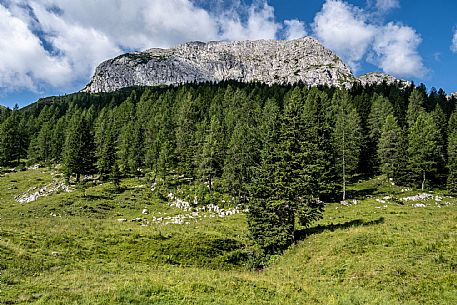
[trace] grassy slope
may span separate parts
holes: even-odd
[[[0,179],[0,303],[34,302],[40,304],[99,304],[118,303],[147,304],[292,304],[457,304],[457,200],[444,199],[454,204],[438,208],[434,200],[429,200],[426,208],[412,208],[410,203],[403,206],[392,203],[381,204],[373,199],[364,199],[357,205],[346,207],[329,203],[323,220],[313,228],[301,231],[302,240],[273,262],[270,267],[262,271],[251,271],[236,264],[237,258],[247,253],[248,242],[244,215],[237,215],[226,218],[205,218],[188,225],[158,225],[143,226],[136,222],[117,222],[118,217],[130,219],[142,217],[141,211],[145,206],[156,216],[183,214],[183,212],[169,207],[141,187],[142,182],[134,179],[123,181],[128,190],[118,195],[111,194],[108,184],[89,188],[85,196],[80,192],[57,194],[23,205],[14,202],[14,196],[23,193],[32,186],[45,184],[51,181],[51,176],[44,170],[8,174]],[[355,196],[380,190],[384,192],[400,192],[395,188],[379,184],[379,179],[357,185],[353,191]]]

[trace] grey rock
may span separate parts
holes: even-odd
[[[426,207],[426,205],[421,203],[416,203],[418,204],[415,204],[411,207],[416,208],[421,208]]]
[[[110,92],[125,87],[136,86],[177,85],[182,83],[233,80],[244,82],[252,82],[257,81],[269,84],[295,83],[302,82],[311,86],[324,85],[340,87],[351,87],[353,83],[358,81],[353,75],[348,67],[335,53],[321,45],[318,41],[310,37],[288,41],[267,40],[223,42],[189,42],[170,49],[150,49],[143,52],[128,53],[106,61],[98,66],[91,81],[82,91],[87,92]]]
[[[404,80],[400,80],[390,75],[384,73],[376,72],[372,72],[368,73],[358,77],[358,79],[359,83],[363,86],[379,84],[384,82],[389,85],[397,83],[402,87],[406,87],[411,85],[411,82],[406,81]]]

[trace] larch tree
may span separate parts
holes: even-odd
[[[394,176],[400,164],[400,158],[401,158],[399,146],[401,142],[402,131],[397,122],[394,116],[391,114],[386,117],[383,127],[382,125],[380,138],[378,146],[378,154],[380,162],[380,169],[382,173],[386,175],[388,179],[392,178],[395,182],[395,178]]]
[[[447,180],[447,187],[450,192],[457,194],[457,112],[454,112],[451,116],[449,121],[448,128],[448,142],[447,153],[448,159],[447,166],[449,173]]]
[[[360,123],[360,119],[355,108],[351,103],[351,99],[347,91],[340,91],[334,94],[333,101],[334,105],[336,105],[336,119],[333,134],[333,139],[336,155],[336,168],[338,169],[342,184],[342,199],[346,200],[346,189],[349,179],[356,173],[359,161],[360,153],[361,134]]]
[[[425,113],[426,112],[419,114],[419,115],[415,123],[410,127],[408,137],[408,149],[409,169],[416,183],[420,181],[421,189],[424,190],[427,178],[427,176],[437,171],[437,163],[440,157],[439,137],[440,137],[439,131],[431,114]]]

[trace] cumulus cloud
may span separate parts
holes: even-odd
[[[452,41],[451,50],[455,53],[457,53],[457,28],[454,32]]]
[[[376,7],[379,11],[384,12],[388,11],[392,9],[398,8],[400,7],[400,3],[399,0],[376,0]]]
[[[381,28],[373,44],[373,50],[377,56],[374,61],[382,68],[384,72],[400,76],[420,76],[418,77],[424,76],[426,69],[423,65],[421,56],[418,54],[417,49],[422,40],[413,28],[392,23],[388,23],[387,25]]]
[[[81,83],[88,80],[96,65],[103,60],[127,51],[141,50],[153,47],[170,47],[183,42],[195,40],[207,41],[216,40],[274,39],[283,25],[275,21],[274,9],[265,1],[255,1],[248,6],[235,2],[231,7],[215,12],[197,5],[198,1],[186,0],[115,0],[80,1],[68,0],[4,0],[0,6],[0,88],[18,89],[22,88],[35,89],[42,84],[58,88],[74,83]]]
[[[307,35],[304,22],[301,21],[296,19],[292,19],[294,20],[286,20],[284,21],[285,29],[285,39],[287,40],[291,40],[300,38],[306,35]]]
[[[411,27],[395,23],[381,24],[369,21],[372,16],[370,12],[351,5],[341,0],[327,0],[324,4],[322,10],[316,15],[313,25],[313,31],[318,39],[349,63],[350,67],[356,72],[361,62],[365,59],[381,68],[385,72],[401,77],[423,77],[427,71],[417,50],[422,40],[419,34]],[[377,1],[377,9],[391,9],[399,5],[398,1],[385,1]]]
[[[80,86],[88,81],[97,64],[106,59],[128,51],[142,50],[153,47],[171,47],[186,41],[277,39],[275,38],[294,39],[306,35],[306,25],[298,19],[276,22],[274,8],[265,0],[255,0],[246,5],[244,1],[200,0],[108,0],[86,1],[62,0],[0,0],[0,91],[20,89],[38,90],[48,86],[63,90]],[[356,70],[362,60],[368,57],[387,72],[411,75],[424,71],[421,58],[416,51],[421,39],[413,29],[396,24],[382,25],[372,23],[368,12],[341,0],[327,0],[315,18],[312,26],[313,34],[328,47],[334,50]],[[386,10],[398,6],[398,0],[377,0],[376,4],[379,10]],[[401,71],[390,64],[394,57]],[[453,45],[457,52],[457,42]]]
[[[315,16],[313,27],[315,34],[319,40],[342,57],[356,71],[358,63],[364,56],[376,33],[375,26],[368,24],[364,12],[360,9],[342,1],[334,0],[329,0],[324,3],[322,10]]]
[[[222,16],[218,20],[222,33],[222,38],[229,40],[243,40],[266,39],[272,39],[276,38],[276,35],[281,26],[274,21],[274,8],[265,2],[260,6],[252,5],[248,8],[247,19],[244,23],[238,12],[240,5],[234,8]]]
[[[0,87],[4,90],[24,89],[37,90],[37,86],[43,83],[49,84],[53,86],[61,86],[66,84],[66,78],[70,78],[71,72],[71,66],[63,59],[54,57],[45,50],[40,41],[30,30],[25,22],[11,14],[4,6],[0,5]]]

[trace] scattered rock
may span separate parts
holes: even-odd
[[[58,257],[56,256],[60,256],[60,253],[56,251],[52,251],[51,254],[51,256]]]
[[[420,201],[429,199],[434,196],[433,195],[426,193],[423,193],[413,196],[401,198],[402,201]]]
[[[128,219],[120,218],[116,220],[119,222],[126,222],[127,220]]]
[[[147,215],[150,214],[149,210],[146,208],[144,208],[142,212],[143,215]]]
[[[340,204],[344,206],[351,206],[351,204],[349,202],[345,201],[341,201]]]
[[[426,205],[421,203],[418,203],[411,206],[414,208],[421,208],[426,207]]]
[[[59,192],[71,192],[70,187],[63,182],[59,180],[53,180],[52,182],[44,186],[40,187],[34,187],[30,188],[27,192],[16,197],[15,198],[16,201],[22,204],[29,203],[35,201],[41,197],[45,197]]]

